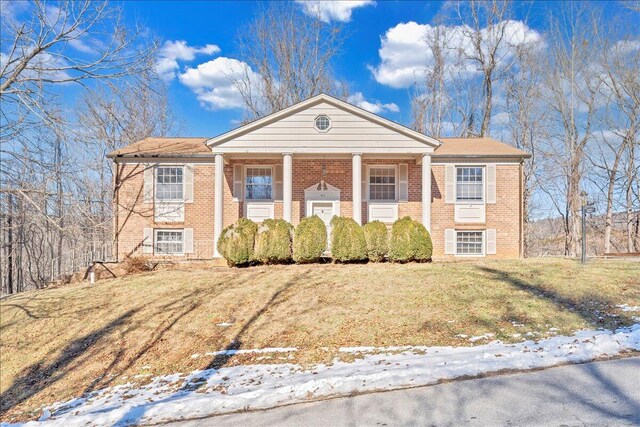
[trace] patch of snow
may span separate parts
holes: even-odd
[[[224,350],[209,352],[202,354],[193,354],[190,358],[197,358],[205,356],[221,356],[219,355],[229,356],[247,354],[274,353],[282,353],[293,352],[297,351],[297,348],[287,348],[273,347],[275,348],[252,349]]]
[[[523,370],[553,366],[558,364],[586,362],[602,356],[614,356],[625,350],[640,350],[640,324],[614,331],[602,330],[580,331],[571,336],[556,336],[538,341],[529,340],[514,344],[496,342],[470,347],[420,347],[420,353],[411,349],[399,354],[369,354],[353,362],[336,361],[330,366],[320,364],[308,369],[292,363],[233,366],[156,377],[147,385],[141,386],[126,384],[103,389],[73,400],[48,406],[43,415],[52,415],[43,423],[36,420],[25,424],[29,427],[45,424],[55,426],[117,425],[121,426],[167,422],[173,420],[202,417],[246,409],[262,409],[316,398],[431,384],[463,376],[472,376],[503,370]],[[355,347],[361,350],[376,347]]]
[[[473,343],[480,340],[487,339],[488,339],[494,336],[496,334],[490,333],[485,333],[485,334],[478,336],[476,336],[469,338],[469,341]]]
[[[615,306],[623,311],[628,312],[640,312],[640,306],[630,306],[627,304],[624,304],[620,305]]]
[[[222,327],[228,327],[234,325],[234,323],[230,322],[221,322],[223,323],[218,323],[217,326]]]

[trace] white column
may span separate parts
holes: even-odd
[[[292,162],[292,153],[285,153],[283,156],[283,219],[291,224],[292,218]]]
[[[215,154],[215,175],[214,198],[214,257],[221,257],[217,247],[217,243],[223,228],[223,210],[224,190],[223,186],[224,180],[224,159],[222,154]]]
[[[430,233],[431,231],[431,161],[431,154],[424,154],[422,160],[422,223]]]
[[[352,208],[353,212],[353,218],[358,224],[362,224],[362,206],[361,181],[362,161],[360,153],[354,153],[352,157],[352,186],[353,204]]]

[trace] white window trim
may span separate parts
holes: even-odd
[[[485,205],[487,196],[486,191],[486,164],[455,164],[454,167],[455,174],[454,175],[455,179],[454,186],[454,203],[460,205]],[[482,197],[483,197],[481,201],[473,200],[458,200],[457,195],[458,182],[457,179],[457,170],[460,168],[482,168]]]
[[[327,133],[332,127],[332,121],[330,117],[326,114],[319,114],[314,118],[313,122],[313,126],[316,131],[320,133]],[[318,118],[320,118],[321,117],[326,117],[329,123],[329,125],[326,130],[325,128],[324,130],[318,128],[316,124]]]
[[[153,235],[154,240],[153,243],[153,251],[154,255],[165,256],[181,256],[185,255],[185,236],[184,229],[180,228],[155,228]],[[158,232],[165,232],[167,231],[175,232],[178,231],[182,233],[182,251],[178,253],[179,252],[173,253],[158,253],[157,248],[158,239],[157,236]]]
[[[482,257],[486,257],[486,230],[471,230],[463,229],[465,230],[457,229],[455,231],[455,242],[454,240],[455,254],[453,254],[457,257],[470,257],[475,258]],[[457,242],[458,232],[480,232],[482,236],[482,254],[462,254],[458,253]]]
[[[377,203],[381,204],[390,203],[398,203],[399,197],[399,179],[398,164],[366,164],[366,175],[367,189],[366,200],[370,203]],[[370,170],[373,168],[393,168],[395,172],[395,188],[394,192],[395,198],[392,200],[377,200],[371,199],[370,186],[371,188],[370,175]]]
[[[243,201],[251,203],[270,203],[274,202],[275,182],[275,170],[274,165],[261,165],[245,165],[243,169],[243,179],[242,183],[243,187]],[[271,199],[247,199],[246,194],[247,194],[246,187],[247,169],[251,168],[255,168],[270,169],[272,181],[271,182]]]
[[[185,194],[186,190],[185,183],[185,164],[159,164],[154,167],[153,180],[153,198],[156,203],[173,204],[178,204],[185,203]],[[158,183],[157,184],[158,168],[178,168],[182,169],[182,199],[168,200],[161,200],[157,198],[156,192]]]

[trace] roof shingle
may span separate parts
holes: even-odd
[[[434,151],[434,157],[463,157],[467,156],[480,157],[512,157],[529,158],[530,154],[504,143],[489,137],[468,137],[466,138],[438,138],[443,143]]]
[[[158,137],[149,137],[110,153],[106,156],[110,158],[119,157],[158,157],[169,156],[186,157],[190,156],[201,157],[213,157],[212,151],[204,144],[209,138],[180,138]]]

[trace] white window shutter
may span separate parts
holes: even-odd
[[[399,164],[399,195],[398,200],[401,202],[408,202],[408,164]]]
[[[496,254],[496,248],[497,244],[496,239],[496,230],[494,229],[487,229],[486,232],[486,253],[489,254]]]
[[[234,164],[233,169],[233,197],[239,200],[242,200],[243,180],[243,164]]]
[[[186,228],[183,230],[184,248],[184,253],[189,254],[193,253],[194,251],[193,230],[193,228]]]
[[[144,228],[143,233],[143,240],[142,245],[143,249],[143,253],[152,254],[153,252],[153,228]]]
[[[193,203],[194,199],[194,164],[186,164],[184,170],[184,199],[185,203]]]
[[[369,179],[368,174],[368,169],[365,164],[362,164],[361,177],[361,184],[362,182],[361,191],[361,198],[363,202],[367,202],[369,199],[369,190],[368,183]]]
[[[153,202],[154,196],[154,166],[150,164],[143,164],[144,169],[143,176],[144,182],[143,195],[144,199],[143,199],[145,203],[149,203]]]
[[[274,189],[273,200],[283,200],[283,164],[279,164],[274,167]]]
[[[486,169],[486,182],[487,180],[486,189],[487,189],[486,202],[490,204],[496,204],[496,163],[492,164],[487,164]]]
[[[456,191],[456,172],[455,165],[447,164],[445,167],[445,203],[455,203],[456,197],[455,193]]]
[[[456,233],[454,229],[445,229],[445,254],[455,254],[456,252]]]

